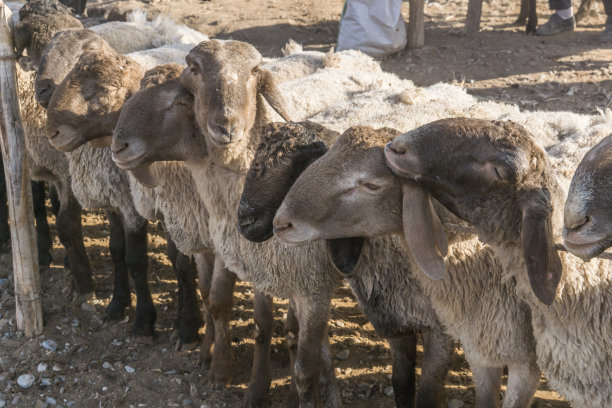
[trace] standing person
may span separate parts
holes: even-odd
[[[575,22],[571,0],[549,0],[549,6],[554,12],[546,23],[540,26],[536,31],[536,35],[547,36],[556,34],[567,31],[573,31],[575,27]],[[603,43],[612,43],[612,0],[603,0],[604,7],[607,17],[605,28],[600,36],[599,41]]]

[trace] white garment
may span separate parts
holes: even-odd
[[[337,50],[356,49],[372,56],[382,56],[392,54],[404,48],[407,42],[407,37],[405,23],[401,15],[402,0],[346,0],[345,9],[340,23]]]

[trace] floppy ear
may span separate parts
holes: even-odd
[[[557,252],[552,233],[552,210],[550,192],[542,189],[534,189],[526,193],[521,202],[522,212],[522,223],[521,240],[529,279],[533,292],[542,303],[549,305],[554,301],[556,290],[562,274],[562,264]]]
[[[156,178],[150,168],[151,164],[147,164],[129,171],[135,179],[141,184],[145,186],[150,188],[154,188],[158,183]]]
[[[402,214],[404,237],[419,267],[426,275],[435,280],[441,280],[445,274],[445,265],[444,258],[448,251],[448,244],[446,234],[440,221],[434,210],[428,194],[420,188],[410,183],[406,183],[402,186],[403,200]]]
[[[290,122],[291,120],[285,109],[286,103],[278,88],[271,72],[267,70],[261,69],[258,86],[259,91],[270,105],[285,121]]]
[[[359,262],[365,239],[360,237],[355,238],[343,238],[327,240],[327,246],[328,254],[332,263],[344,278],[351,278]]]

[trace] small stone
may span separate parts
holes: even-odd
[[[18,386],[24,389],[30,388],[33,385],[35,381],[35,377],[31,374],[24,374],[20,376],[19,376],[17,380]]]
[[[109,362],[105,361],[102,365],[103,368],[106,369],[111,369],[112,367],[112,366]]]
[[[102,389],[103,392],[107,392],[108,391],[108,387],[107,386],[103,386]]]
[[[52,384],[51,380],[48,378],[41,378],[41,385],[44,386],[51,386]]]
[[[183,402],[184,405],[191,405],[192,403],[193,402],[189,399],[184,399]]]
[[[89,313],[94,313],[96,310],[95,305],[93,305],[87,302],[83,302],[80,306],[81,311]]]
[[[48,396],[45,401],[49,404],[52,405],[56,405],[57,403],[55,399],[51,397]]]
[[[48,367],[49,366],[45,363],[42,363],[42,362],[38,364],[37,369],[38,373],[41,373],[46,371]]]
[[[2,408],[6,407],[7,401],[3,399],[0,399],[0,408]]]
[[[70,408],[71,407],[75,405],[76,405],[76,401],[70,401],[66,403],[66,406]]]
[[[336,321],[335,325],[338,327],[343,328],[345,327],[345,323],[343,321],[337,320],[339,321]]]
[[[4,288],[9,286],[10,281],[6,278],[0,278],[0,288],[4,289]]]
[[[464,402],[462,400],[452,399],[448,401],[448,408],[460,408],[464,406]]]
[[[340,360],[345,360],[349,358],[350,352],[348,349],[346,349],[336,354],[336,358],[337,358]]]
[[[44,340],[41,344],[43,348],[49,351],[51,351],[53,352],[57,350],[58,346],[56,342],[50,339],[46,340]]]
[[[124,368],[126,372],[130,373],[131,374],[135,372],[136,370],[132,367],[128,365],[127,364]]]
[[[59,365],[57,364],[54,364],[52,368],[53,371],[56,372],[60,372],[62,369],[63,368]]]
[[[392,397],[394,395],[394,391],[392,386],[389,386],[385,388],[385,395]]]

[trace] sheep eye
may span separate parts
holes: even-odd
[[[368,190],[373,191],[377,191],[381,189],[381,186],[371,183],[364,183],[363,186]]]
[[[255,66],[257,67],[254,67],[251,71],[253,75],[257,75],[258,74],[260,70],[259,66]]]
[[[200,70],[199,67],[195,66],[190,66],[190,70],[192,74],[196,75],[200,74]]]
[[[494,167],[494,171],[496,175],[499,178],[497,179],[502,179],[502,177],[497,167]]]

